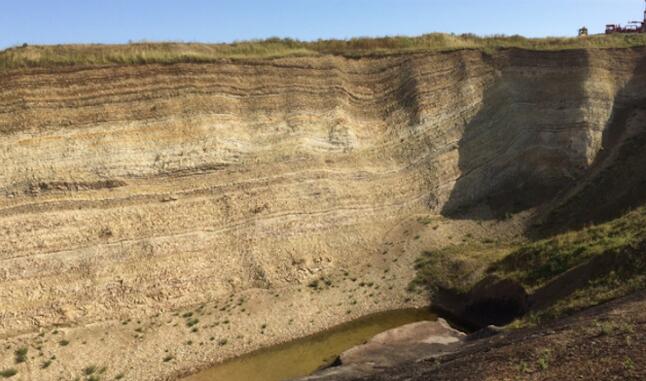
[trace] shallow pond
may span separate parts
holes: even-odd
[[[331,329],[308,337],[258,351],[233,359],[201,372],[183,379],[185,381],[281,381],[311,374],[347,349],[363,343],[377,334],[390,329],[418,321],[431,320],[436,320],[437,316],[424,309],[406,309],[386,312],[372,315],[335,327]]]

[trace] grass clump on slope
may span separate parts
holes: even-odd
[[[415,262],[416,276],[409,286],[408,291],[414,291],[426,288],[433,294],[438,288],[454,290],[460,293],[467,293],[472,286],[484,277],[489,266],[493,263],[507,255],[515,248],[514,244],[502,244],[497,242],[479,243],[474,242],[469,244],[452,245],[441,249],[425,251]]]

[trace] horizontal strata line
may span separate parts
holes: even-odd
[[[418,156],[416,160],[398,168],[379,172],[370,171],[348,172],[343,172],[328,170],[308,170],[290,173],[283,176],[258,178],[230,184],[226,186],[220,185],[203,189],[182,192],[172,191],[163,193],[129,197],[125,199],[89,200],[74,200],[54,201],[43,203],[30,203],[12,207],[0,209],[0,215],[5,216],[38,213],[46,211],[66,210],[84,208],[100,208],[113,207],[113,205],[107,206],[108,203],[116,203],[116,206],[131,205],[141,201],[159,202],[159,198],[169,194],[185,197],[195,197],[220,191],[225,188],[241,188],[243,184],[250,185],[256,183],[262,183],[256,187],[265,187],[270,185],[270,179],[277,183],[282,179],[291,176],[299,176],[295,181],[302,181],[302,176],[309,173],[312,179],[330,179],[330,175],[344,180],[348,179],[355,180],[357,175],[368,176],[367,181],[377,178],[383,179],[384,176],[393,177],[405,172],[408,172],[428,159],[446,152],[442,147],[448,148],[456,144],[457,140],[448,142],[442,146],[437,146],[432,150]],[[391,144],[387,143],[370,149],[378,152],[385,147],[393,145],[406,145],[407,143],[396,142]],[[141,176],[136,179],[154,179],[165,178],[166,174],[155,176]],[[186,177],[202,177],[210,173],[203,173],[187,174]],[[426,129],[418,129],[411,137],[422,136]]]
[[[193,73],[186,71],[175,72],[164,75],[158,75],[147,71],[123,78],[113,75],[101,83],[100,78],[71,78],[67,77],[59,83],[48,83],[41,77],[25,77],[20,81],[6,83],[0,93],[8,93],[12,90],[20,90],[22,95],[32,90],[47,88],[58,91],[78,92],[87,89],[100,89],[129,88],[136,87],[143,88],[152,86],[157,83],[181,81],[190,83],[211,82],[232,82],[231,77],[242,77],[253,75],[255,82],[262,79],[280,84],[284,83],[283,72],[274,72],[260,73],[256,72],[246,73],[238,71],[224,72],[215,67],[212,71]],[[412,77],[425,78],[445,77],[451,73],[465,74],[467,68],[471,69],[468,74],[475,74],[474,69],[493,71],[491,66],[479,60],[466,67],[445,63],[441,66],[434,65],[426,71],[421,69],[430,65],[422,64],[414,66],[415,70],[409,70],[403,73],[400,68],[379,76],[373,75],[358,74],[350,75],[340,72],[334,74],[326,73],[319,76],[312,76],[310,72],[303,73],[299,75],[289,72],[291,82],[295,79],[302,79],[309,82],[325,84],[332,79],[350,86],[365,86],[365,84],[384,85],[400,82],[404,78]],[[238,87],[243,90],[254,90],[254,86]]]
[[[357,174],[370,177],[364,180],[381,179],[385,176],[394,177],[406,172],[410,172],[416,167],[424,163],[430,158],[436,157],[444,153],[449,148],[460,141],[454,140],[442,145],[436,145],[430,150],[418,155],[416,159],[396,168],[378,172],[362,170],[358,171],[337,171],[326,169],[318,169],[293,172],[282,175],[249,179],[242,182],[238,182],[185,192],[169,191],[174,195],[188,196],[193,195],[197,197],[208,194],[228,188],[239,188],[244,185],[249,185],[260,183],[257,187],[267,186],[278,183],[283,179],[296,176],[292,181],[304,181],[302,176],[311,175],[310,179],[330,179],[330,176],[337,177],[341,180],[356,179]],[[77,203],[81,202],[84,208],[92,208],[92,203],[96,202],[95,207],[100,207],[111,200],[92,201],[88,200],[66,200],[64,201],[55,201],[44,203],[30,203],[12,207],[0,209],[0,216],[9,216],[13,214],[31,214],[26,211],[36,206],[42,206],[46,208],[32,213],[39,213],[45,210],[53,210],[56,205],[61,205],[60,210],[76,209],[80,208],[77,204],[64,207],[62,203]],[[411,139],[422,137],[432,125],[428,125],[427,128],[418,129],[406,137],[403,143],[399,140],[389,142],[371,147],[368,151],[380,152],[385,149],[397,146],[408,146]],[[160,197],[167,196],[169,192],[164,193],[136,196],[137,199],[123,205],[130,205],[139,200],[143,201],[147,200],[158,203]],[[160,173],[159,175],[149,176],[130,177],[138,180],[167,178],[170,173]],[[188,174],[183,177],[204,177],[214,172],[202,172],[193,174]],[[277,164],[286,164],[284,161]],[[271,184],[268,180],[274,180]]]
[[[159,95],[151,96],[160,92],[179,93],[173,95],[186,97],[190,95],[207,96],[220,96],[236,99],[242,99],[264,97],[283,96],[296,92],[308,94],[329,94],[333,90],[343,94],[358,102],[376,102],[394,97],[393,95],[401,96],[402,89],[412,91],[417,88],[417,83],[424,77],[416,76],[401,80],[391,86],[384,86],[384,91],[372,91],[360,93],[348,90],[348,84],[343,82],[335,84],[326,83],[319,86],[301,84],[268,86],[262,88],[248,89],[221,85],[223,84],[199,86],[194,84],[179,86],[165,86],[157,85],[152,88],[148,88],[118,92],[104,92],[104,94],[92,95],[84,94],[81,98],[77,95],[63,98],[52,98],[48,99],[39,94],[37,98],[30,99],[28,94],[22,94],[19,100],[15,100],[10,103],[0,103],[0,113],[6,113],[11,111],[10,106],[23,107],[28,103],[30,108],[45,108],[44,104],[52,103],[57,105],[75,102],[77,108],[100,105],[130,103],[137,100],[144,100],[167,99],[167,97]],[[448,82],[455,83],[467,81],[475,81],[491,72],[488,71],[479,75],[462,75]],[[444,85],[435,88],[451,88],[455,85]],[[114,100],[112,99],[131,96],[123,101]],[[434,81],[423,81],[426,84]],[[86,104],[77,104],[82,101]],[[357,87],[365,88],[358,84]]]
[[[265,215],[261,217],[257,217],[245,219],[218,227],[186,231],[173,234],[144,236],[133,239],[129,239],[106,243],[99,243],[94,245],[80,246],[63,250],[18,256],[9,257],[0,259],[0,262],[5,262],[28,258],[40,257],[75,252],[99,246],[117,246],[130,243],[134,243],[155,238],[170,238],[187,237],[197,234],[207,234],[216,235],[229,232],[259,222],[281,219],[281,218],[299,216],[320,216],[334,214],[340,212],[353,212],[369,210],[375,212],[384,211],[417,203],[421,200],[429,196],[424,192],[412,198],[408,198],[404,201],[387,204],[381,204],[377,207],[370,203],[363,206],[336,208],[311,212],[297,212],[295,211]]]
[[[192,67],[183,67],[171,72],[164,72],[141,70],[135,67],[125,71],[114,72],[110,71],[104,76],[97,75],[73,76],[62,74],[51,76],[34,75],[30,76],[22,76],[12,81],[10,80],[4,81],[9,88],[27,89],[47,86],[48,87],[66,88],[71,83],[75,82],[75,88],[92,87],[109,84],[120,83],[142,83],[158,82],[169,79],[204,80],[229,80],[233,77],[244,77],[253,76],[256,80],[265,79],[271,79],[289,73],[291,78],[306,77],[310,80],[326,80],[330,78],[347,79],[365,79],[383,80],[391,78],[398,78],[401,74],[401,67],[394,67],[376,74],[368,73],[350,73],[334,68],[319,72],[309,69],[305,69],[300,72],[295,72],[291,69],[287,70],[269,70],[261,72],[256,70],[248,71],[236,66],[228,66],[234,70],[228,70],[223,66],[214,66],[204,71],[191,71]],[[82,80],[90,82],[77,83]],[[450,67],[448,63],[443,65]]]
[[[355,103],[351,103],[347,112],[354,112],[353,107],[359,110],[367,107],[378,107],[382,110],[389,110],[388,114],[403,108],[401,104],[401,99],[395,99],[393,97],[381,99],[377,98],[371,99],[359,100]],[[60,130],[80,129],[98,124],[136,122],[152,122],[168,120],[175,120],[169,116],[168,118],[146,117],[137,113],[138,117],[118,118],[119,117],[108,118],[101,114],[101,121],[96,123],[76,124],[69,126],[58,126]],[[407,99],[421,100],[435,95],[439,92],[455,88],[456,83],[449,83],[449,84],[422,90],[413,88],[409,89],[405,89],[404,93],[399,93],[398,95]],[[81,106],[74,106],[75,110],[84,107],[92,107],[99,106],[103,107],[114,104],[126,104],[133,105],[133,101],[126,100],[113,103],[100,102],[96,104]],[[3,134],[15,133],[24,129],[10,129]],[[34,109],[38,108],[43,109],[56,108],[60,111],[60,107],[30,107]],[[155,99],[164,100],[168,98],[161,96],[146,100],[151,101]],[[10,111],[2,111],[0,114],[14,114]],[[268,96],[284,96],[284,94],[273,94]],[[220,99],[226,95],[217,94]],[[211,115],[222,115],[219,113],[214,113]],[[235,116],[242,114],[227,114]],[[190,96],[186,96],[185,99],[190,99]],[[385,99],[389,99],[389,102],[384,102]],[[333,97],[329,100],[339,99]],[[0,131],[3,129],[0,124]],[[345,98],[345,100],[354,100]],[[393,90],[396,92],[400,90]],[[241,120],[245,118],[238,118]]]
[[[349,74],[378,74],[387,70],[396,70],[405,65],[420,61],[425,62],[430,59],[436,63],[446,62],[447,56],[457,59],[466,60],[478,60],[484,55],[480,52],[474,51],[441,52],[440,55],[436,52],[422,53],[410,53],[398,55],[390,55],[385,57],[375,56],[364,57],[360,60],[338,56],[256,59],[252,60],[224,58],[218,61],[210,62],[175,63],[171,64],[156,63],[146,64],[110,64],[94,66],[59,66],[52,68],[37,68],[17,69],[0,72],[0,79],[8,81],[15,78],[31,76],[49,76],[57,78],[62,74],[73,75],[86,75],[90,72],[104,72],[109,73],[129,71],[137,69],[155,73],[175,73],[179,69],[185,70],[189,69],[199,73],[207,71],[211,68],[232,67],[248,68],[250,72],[256,72],[260,68],[267,69],[317,71],[325,73],[334,70]],[[295,61],[315,61],[326,62],[322,65],[302,64],[296,64]],[[361,70],[352,70],[353,66]],[[348,69],[343,68],[346,65]]]
[[[446,78],[449,74],[456,73],[460,76],[467,74],[472,75],[478,74],[473,70],[467,71],[453,65],[440,70],[435,67],[431,70],[416,70],[406,74],[398,72],[385,78],[366,78],[362,76],[358,78],[352,78],[341,76],[325,76],[320,78],[320,85],[327,85],[332,79],[349,87],[358,87],[363,88],[367,84],[386,86],[398,83],[408,78]],[[129,89],[133,87],[144,88],[154,86],[158,83],[183,81],[195,85],[201,82],[229,82],[234,73],[221,76],[214,74],[205,74],[193,77],[180,74],[172,76],[158,78],[150,77],[146,72],[137,76],[137,81],[127,82],[116,82],[111,80],[107,89]],[[4,86],[0,93],[12,94],[14,90],[19,90],[21,95],[25,96],[30,90],[49,89],[53,91],[73,92],[77,94],[90,89],[101,89],[104,93],[107,86],[97,86],[93,80],[89,85],[81,87],[77,86],[71,87],[67,86],[70,81],[65,81],[64,86],[52,88],[33,78],[35,84],[31,86],[25,83],[17,84],[14,88],[10,83]],[[275,82],[280,85],[284,83],[284,79],[280,79],[277,72],[266,76],[268,81]],[[491,72],[495,69],[477,62],[472,69],[480,68],[478,71]],[[259,87],[235,87],[230,85],[228,86],[243,91],[250,91],[270,87],[270,85]],[[310,76],[303,76],[303,80],[312,82]]]
[[[236,182],[229,182],[225,185],[210,186],[206,188],[185,191],[169,190],[169,192],[133,196],[115,201],[126,200],[137,197],[124,205],[130,205],[142,201],[150,201],[159,202],[159,198],[171,194],[184,197],[199,197],[209,194],[225,195],[234,194],[239,192],[221,193],[226,190],[248,190],[256,188],[274,186],[281,184],[297,183],[314,180],[333,180],[340,181],[359,180],[366,181],[383,180],[385,176],[393,177],[410,170],[410,164],[398,168],[379,172],[363,170],[353,171],[336,171],[328,169],[314,169],[291,172],[274,176],[256,177]],[[90,209],[92,203],[97,202],[102,203],[113,199],[103,200],[74,200],[52,201],[44,203],[29,203],[6,208],[0,208],[0,216],[11,216],[13,211],[24,209],[32,209],[40,205],[45,206],[50,210],[55,207],[51,204],[72,202],[77,203],[81,202]],[[183,176],[186,177],[193,177],[197,180],[213,174],[213,172],[209,172]],[[134,179],[139,181],[149,179],[159,180],[169,176],[162,175],[158,176],[140,177]],[[78,205],[74,205],[64,209],[78,209]],[[32,212],[39,214],[42,210]],[[357,178],[358,174],[362,178]]]
[[[172,191],[156,194],[130,196],[124,199],[86,200],[74,200],[52,201],[41,203],[29,203],[0,209],[0,216],[8,217],[23,214],[34,214],[49,211],[100,208],[108,208],[131,205],[144,201],[159,202],[160,197],[167,196],[169,193],[183,198],[187,197],[197,197],[221,191],[228,188],[232,189],[255,184],[256,187],[266,187],[271,185],[270,180],[274,180],[274,184],[279,182],[282,178],[297,176],[293,181],[303,182],[303,176],[310,174],[310,179],[323,179],[330,180],[330,176],[339,177],[339,181],[350,179],[356,179],[357,174],[370,177],[362,180],[370,181],[378,178],[383,180],[384,176],[394,177],[406,172],[410,172],[416,167],[423,164],[430,158],[437,157],[456,144],[460,140],[446,141],[446,144],[434,146],[433,149],[417,156],[417,158],[398,168],[378,172],[362,170],[363,171],[344,172],[320,169],[293,172],[280,176],[264,177],[251,179],[239,182],[188,191]],[[423,137],[427,129],[419,129],[407,137],[405,141],[390,142],[374,146],[369,150],[377,152],[393,146],[407,146],[410,138]],[[147,179],[158,179],[168,177],[168,172],[158,175],[133,177],[138,180]],[[204,177],[214,172],[200,172],[202,173],[188,174],[184,177]],[[235,194],[235,191],[227,194]]]
[[[244,96],[264,95],[297,90],[312,89],[324,91],[333,88],[338,88],[359,99],[363,93],[366,98],[375,93],[380,89],[384,90],[389,88],[400,87],[410,82],[423,80],[431,82],[436,78],[444,77],[443,73],[432,76],[419,76],[398,79],[391,82],[372,82],[365,79],[361,80],[351,81],[334,78],[327,78],[318,83],[310,81],[297,82],[287,84],[283,81],[272,81],[268,84],[260,87],[241,87],[226,83],[226,79],[217,80],[187,81],[182,78],[169,78],[163,81],[157,81],[145,87],[138,84],[125,84],[121,86],[97,87],[91,87],[80,89],[53,89],[45,87],[35,88],[33,92],[27,91],[23,88],[14,90],[6,87],[0,94],[0,99],[4,99],[5,105],[10,99],[12,104],[19,105],[35,99],[51,100],[44,97],[43,92],[48,93],[52,99],[59,102],[77,99],[86,99],[106,97],[114,97],[139,94],[143,92],[153,92],[162,90],[175,91],[190,89],[196,92],[215,89],[223,93]],[[20,97],[16,99],[15,92],[20,92]],[[177,85],[165,85],[171,83],[177,83]],[[465,76],[454,76],[459,79]]]
[[[460,181],[483,168],[493,168],[492,163],[496,162],[500,163],[496,167],[509,167],[510,163],[517,162],[519,154],[511,154],[507,152],[502,152],[494,155],[487,161],[480,160],[478,165],[475,166],[468,171],[462,173],[453,181],[457,182]],[[534,144],[526,149],[524,152],[542,150],[556,152],[563,151],[565,156],[566,151],[562,149],[543,145]]]

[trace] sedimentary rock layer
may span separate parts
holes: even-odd
[[[638,70],[646,58],[646,49],[542,52],[511,50],[490,53],[474,51],[352,59],[339,57],[291,58],[192,64],[40,68],[0,72],[0,296],[0,335],[7,336],[55,324],[81,324],[199,303],[223,294],[254,287],[274,287],[304,283],[317,274],[378,252],[385,233],[399,221],[419,211],[472,218],[489,218],[542,205],[586,173],[599,155],[612,114],[643,101],[646,79]]]

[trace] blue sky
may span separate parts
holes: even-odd
[[[579,26],[586,25],[593,32],[602,32],[606,23],[622,23],[634,19],[642,19],[643,0],[343,0],[173,0],[0,0],[0,49],[25,42],[33,44],[80,43],[124,43],[130,40],[221,42],[278,36],[309,40],[321,38],[345,38],[362,36],[415,35],[432,32],[474,33],[483,35],[494,34],[521,34],[527,36],[565,36],[575,34]]]

